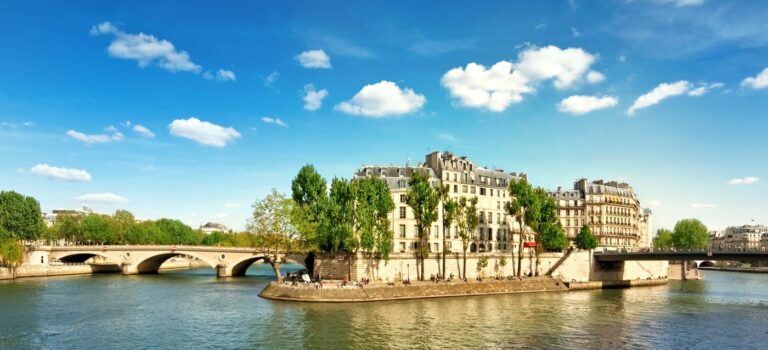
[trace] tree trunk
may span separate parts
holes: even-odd
[[[274,273],[279,284],[283,282],[281,273],[280,266],[281,265],[277,257],[277,255],[274,255],[276,256],[270,258],[269,261],[270,264],[273,269]]]
[[[539,271],[540,259],[539,255],[540,251],[540,249],[542,249],[538,243],[539,242],[538,235],[536,240],[537,244],[535,251],[535,266],[534,275],[537,276],[539,275]]]
[[[519,243],[518,256],[518,260],[517,273],[518,277],[522,277],[522,256],[524,251],[523,246],[524,224],[520,221]]]
[[[445,258],[446,250],[446,228],[444,224],[443,226],[443,232],[442,253],[442,275],[443,279],[445,279],[446,273],[446,256]],[[443,207],[443,220],[445,217],[445,211]]]
[[[466,247],[463,252],[463,265],[462,278],[465,279],[466,279]]]

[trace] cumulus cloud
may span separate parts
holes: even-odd
[[[415,93],[412,89],[406,88],[402,89],[393,82],[387,81],[381,81],[381,82],[364,86],[354,97],[349,100],[336,105],[335,109],[349,114],[377,118],[400,115],[413,112],[421,108],[426,103],[426,98],[422,95]]]
[[[304,109],[312,111],[316,110],[321,108],[323,99],[328,96],[328,92],[326,89],[316,90],[314,84],[308,84],[304,86],[304,94],[303,98],[304,104]]]
[[[708,92],[709,90],[719,88],[725,85],[722,83],[713,83],[709,84],[703,83],[701,84],[700,85],[696,87],[691,89],[687,94],[690,96],[701,96]]]
[[[569,113],[576,115],[582,115],[597,110],[612,107],[618,104],[618,98],[611,96],[591,96],[575,95],[564,99],[558,104],[558,109],[560,112]]]
[[[137,124],[133,126],[133,130],[138,133],[142,136],[146,138],[154,138],[155,134],[149,129],[139,124]]]
[[[122,203],[127,201],[127,199],[121,196],[117,195],[113,193],[88,193],[90,194],[85,194],[75,198],[74,199],[78,201],[85,202],[90,202],[113,203]]]
[[[204,78],[210,80],[225,81],[223,82],[230,81],[236,81],[236,76],[234,72],[229,70],[220,69],[214,73],[206,71],[203,75]]]
[[[175,120],[169,125],[170,133],[175,136],[186,138],[197,142],[204,145],[218,147],[222,147],[242,136],[238,131],[231,127],[223,127],[206,121],[202,121],[195,117],[191,117],[187,119],[179,119]]]
[[[262,117],[261,120],[263,123],[270,124],[274,124],[283,127],[288,127],[288,126],[285,122],[278,118],[264,117]]]
[[[637,98],[631,107],[627,110],[627,114],[631,116],[634,115],[637,110],[649,107],[658,103],[667,98],[684,94],[691,90],[692,84],[687,81],[683,80],[673,83],[662,83],[649,92]]]
[[[558,89],[566,89],[574,86],[586,78],[590,82],[597,83],[604,77],[598,72],[589,70],[598,57],[578,48],[561,49],[552,45],[540,48],[536,47],[529,48],[520,53],[516,62],[504,61],[498,62],[489,68],[476,63],[470,63],[465,67],[454,68],[445,73],[441,80],[442,84],[458,102],[461,106],[486,109],[495,112],[501,112],[512,104],[521,102],[525,94],[533,93],[538,83],[549,80],[553,80],[553,85]],[[592,72],[590,80],[588,72]]]
[[[177,72],[181,71],[188,72],[199,73],[203,67],[192,62],[187,52],[178,50],[175,47],[171,42],[163,39],[159,39],[155,36],[143,33],[134,34],[123,32],[109,22],[104,22],[92,27],[91,32],[92,35],[112,35],[114,38],[107,50],[110,56],[122,59],[136,60],[141,69],[150,65],[154,65],[171,72]]]
[[[601,73],[596,71],[591,71],[587,73],[586,78],[587,82],[591,83],[592,84],[596,84],[601,82],[605,80],[605,76]]]
[[[331,68],[330,57],[326,54],[324,50],[308,50],[310,51],[305,51],[295,56],[295,58],[304,68],[317,69],[327,69]]]
[[[728,181],[728,184],[733,185],[744,185],[753,184],[761,180],[757,177],[751,176],[747,176],[749,177],[741,178],[735,178]]]
[[[92,180],[91,176],[87,171],[78,169],[51,166],[47,164],[37,164],[28,171],[34,175],[43,176],[52,179],[65,181],[80,182],[88,182]]]
[[[240,208],[241,206],[241,204],[239,203],[235,203],[225,202],[224,205],[225,208]]]
[[[715,204],[707,203],[694,203],[690,205],[691,208],[696,209],[711,208],[715,208],[716,206]]]
[[[68,130],[66,134],[71,137],[88,145],[96,143],[104,143],[114,141],[121,141],[124,139],[124,135],[112,126],[108,126],[110,127],[105,128],[105,131],[113,133],[111,135],[103,134],[87,134],[83,133],[73,130]]]
[[[747,87],[754,89],[761,89],[768,88],[768,66],[755,76],[753,77],[748,77],[744,79],[741,83],[742,86]]]
[[[666,4],[670,4],[674,5],[678,7],[695,6],[701,5],[706,1],[704,0],[653,0],[657,3]]]

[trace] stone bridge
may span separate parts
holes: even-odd
[[[198,259],[215,269],[218,277],[244,276],[247,269],[252,264],[267,257],[261,250],[254,248],[239,248],[196,246],[147,246],[125,245],[91,245],[89,246],[41,246],[34,249],[39,253],[48,253],[48,261],[59,261],[67,263],[85,262],[90,259],[94,258],[93,262],[100,265],[109,264],[120,266],[123,274],[139,274],[158,273],[160,266],[168,259],[178,256],[187,256]],[[286,260],[304,264],[306,255],[282,255]]]

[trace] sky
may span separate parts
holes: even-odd
[[[467,156],[478,165],[526,173],[534,186],[571,188],[577,178],[624,180],[633,186],[643,206],[654,211],[654,226],[671,228],[678,219],[699,218],[712,230],[753,222],[768,224],[768,115],[768,1],[667,0],[492,2],[479,4],[456,1],[382,2],[304,1],[140,1],[122,2],[0,1],[0,186],[0,190],[12,190],[38,198],[44,211],[88,206],[101,213],[126,208],[142,219],[177,218],[195,227],[211,220],[238,230],[244,228],[253,203],[274,188],[288,194],[292,179],[303,164],[313,164],[325,178],[349,177],[364,164],[416,164],[435,149]]]

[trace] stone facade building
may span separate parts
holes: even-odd
[[[720,250],[758,250],[765,246],[768,242],[768,227],[761,225],[743,225],[739,226],[728,227],[719,237],[714,237],[710,236],[710,242],[713,249]]]
[[[418,234],[412,210],[406,203],[405,197],[408,190],[408,181],[414,172],[421,171],[428,175],[433,186],[444,185],[449,186],[449,197],[456,200],[462,197],[470,198],[475,197],[479,199],[477,205],[479,220],[478,228],[471,236],[467,252],[474,253],[508,252],[517,247],[519,229],[505,212],[505,205],[510,199],[508,188],[510,181],[528,177],[523,173],[507,173],[500,169],[493,170],[478,166],[466,157],[458,157],[450,152],[442,153],[438,151],[426,156],[425,161],[417,166],[387,166],[365,165],[356,172],[355,177],[379,177],[388,183],[396,207],[390,215],[391,226],[394,233],[394,253],[408,253],[416,251],[418,244]],[[453,223],[447,230],[445,247],[443,248],[442,207],[438,207],[438,220],[432,224],[429,234],[429,248],[431,252],[442,252],[457,253],[462,251],[462,242],[459,236],[457,226]],[[532,235],[528,235],[524,241],[534,240]]]
[[[650,210],[641,208],[639,199],[631,187],[626,183],[598,180],[592,182],[583,178],[575,182],[572,190],[560,189],[548,192],[556,201],[558,215],[569,239],[573,240],[582,226],[587,225],[598,240],[598,245],[605,248],[628,249],[650,246],[650,234],[652,215]]]

